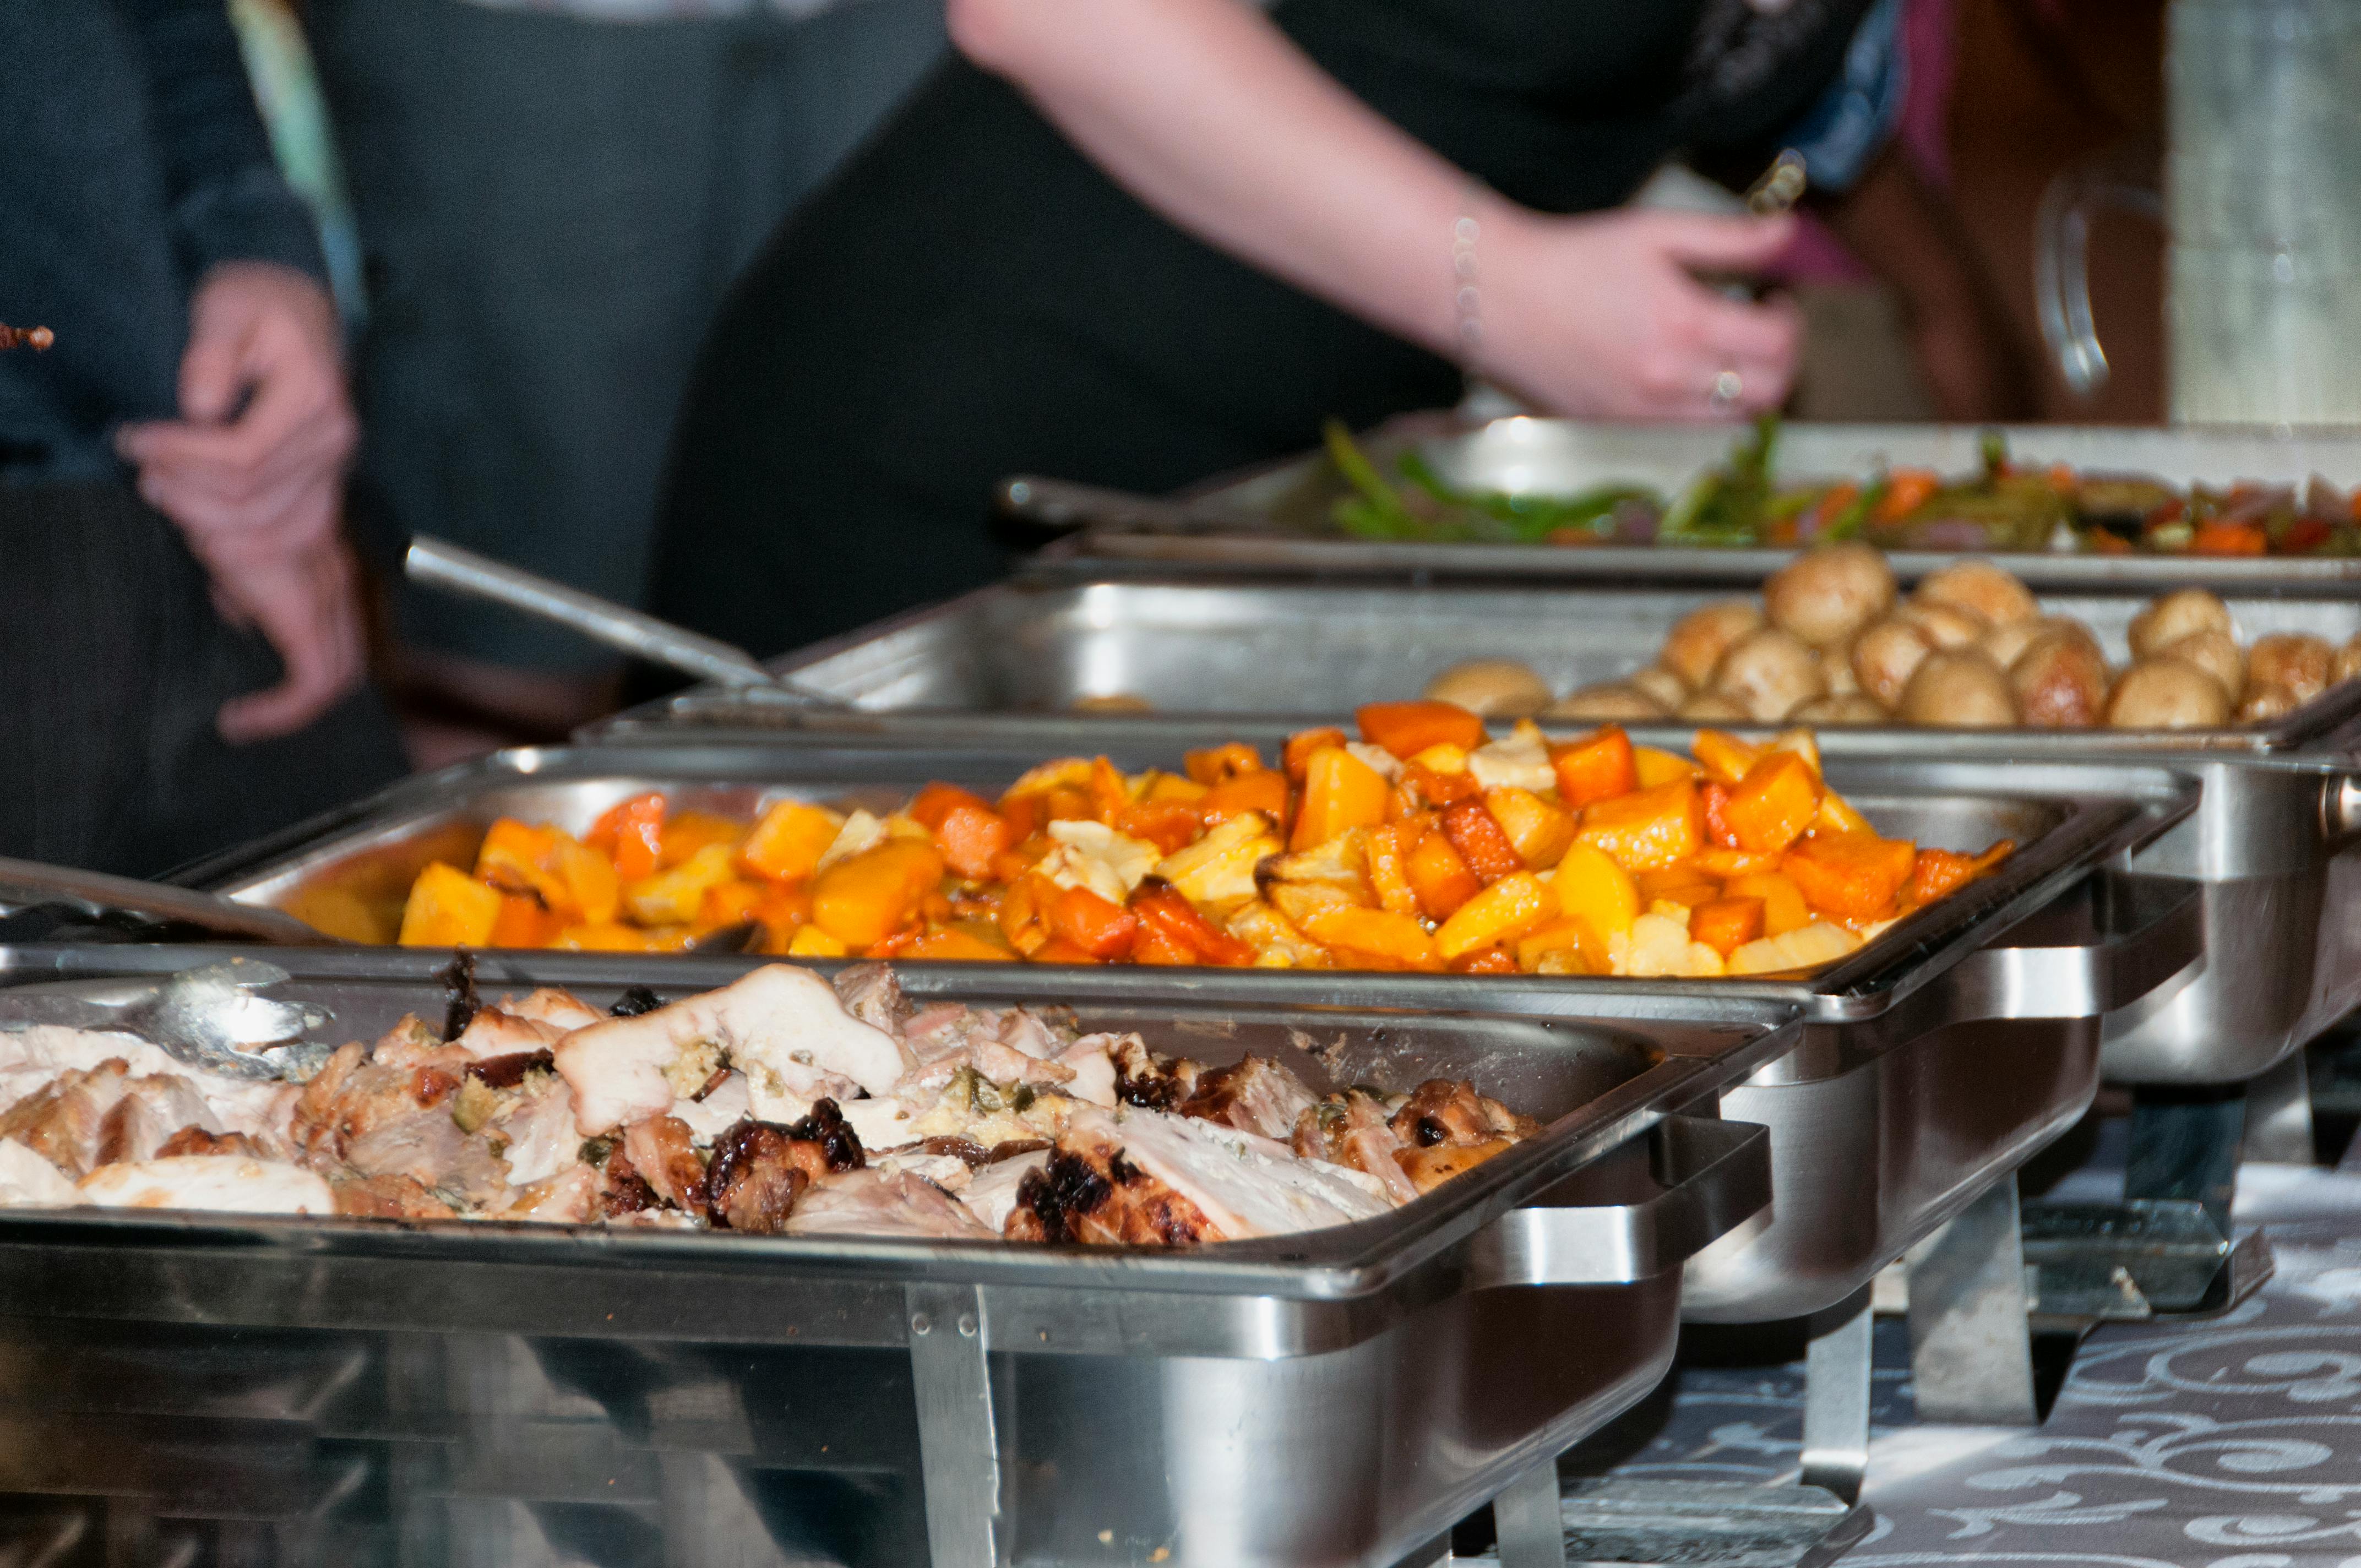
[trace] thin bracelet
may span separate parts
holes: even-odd
[[[1473,211],[1477,194],[1485,189],[1481,182],[1470,179],[1463,190],[1462,211],[1453,225],[1452,259],[1455,335],[1463,368],[1472,368],[1480,353],[1483,334],[1477,248],[1482,228]]]

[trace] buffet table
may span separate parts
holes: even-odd
[[[2336,1170],[2249,1164],[2242,1173],[2235,1212],[2240,1231],[2266,1227],[2278,1268],[2263,1290],[2224,1317],[2196,1322],[2104,1325],[2081,1344],[2048,1421],[2037,1431],[1921,1425],[1912,1410],[1906,1329],[1897,1319],[1877,1324],[1872,1462],[1864,1500],[1878,1515],[1872,1533],[1842,1559],[1847,1568],[1916,1568],[1956,1563],[2074,1563],[2131,1568],[2345,1568],[2361,1558],[2361,1160]],[[1800,1442],[1804,1381],[1801,1363],[1773,1369],[1687,1367],[1636,1417],[1656,1410],[1664,1427],[1611,1471],[1616,1477],[1691,1483],[1791,1481]],[[2102,1186],[2104,1168],[2068,1179],[2072,1186]]]

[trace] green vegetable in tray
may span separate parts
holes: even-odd
[[[1858,538],[1889,548],[1941,551],[2160,553],[2230,555],[2361,555],[2361,499],[2316,477],[2304,486],[2193,487],[2185,492],[2154,478],[2019,466],[2001,431],[1982,434],[1977,471],[1950,480],[1926,467],[1884,468],[1861,480],[1775,481],[1778,419],[1765,414],[1738,441],[1725,462],[1697,477],[1669,509],[1649,489],[1610,485],[1565,496],[1466,489],[1446,481],[1415,448],[1397,455],[1389,476],[1336,421],[1325,427],[1326,451],[1349,490],[1331,510],[1339,530],[1367,539],[1518,543],[1659,543],[1692,546],[1789,546]]]

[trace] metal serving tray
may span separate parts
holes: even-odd
[[[593,740],[674,739],[675,725],[758,738],[788,730],[836,737],[945,743],[986,735],[1055,744],[1083,733],[1154,738],[1178,726],[1257,719],[1263,733],[1331,721],[1366,701],[1417,696],[1434,675],[1467,659],[1510,657],[1528,663],[1555,691],[1626,677],[1651,663],[1669,630],[1687,612],[1730,595],[1694,587],[1317,585],[1313,583],[1092,580],[1050,574],[994,586],[790,654],[774,663],[802,685],[846,702],[852,712],[823,710],[755,690],[707,687],[628,711],[585,731]],[[2306,744],[2361,717],[2361,682],[2354,682],[2269,724],[2207,730],[1960,731],[1943,735],[1944,754],[2024,755],[2029,743],[2046,757],[2213,751],[2278,751]],[[2361,630],[2361,600],[2314,595],[2234,597],[2228,604],[2244,635],[2306,631],[2341,643]],[[2044,609],[2087,621],[2114,662],[2128,661],[2127,628],[2155,589],[2135,585],[2044,595]],[[1894,728],[1854,732],[1902,738],[1926,742],[1926,729]],[[1144,712],[1106,711],[1109,702],[1144,704]]]
[[[1619,581],[1644,578],[1717,583],[1760,580],[1792,554],[1781,549],[1428,543],[1357,540],[1333,528],[1327,513],[1345,488],[1323,452],[1194,488],[1187,498],[1214,514],[1241,518],[1239,530],[1160,533],[1098,528],[1059,548],[1072,556],[1148,563],[1163,567]],[[1416,414],[1373,432],[1367,445],[1384,467],[1396,451],[1414,446],[1444,479],[1469,489],[1568,495],[1610,482],[1645,485],[1675,497],[1697,475],[1725,461],[1737,436],[1730,427],[1595,424],[1518,416],[1469,426],[1448,415]],[[2014,459],[2029,466],[2065,463],[2085,471],[2137,474],[2172,482],[2301,484],[2316,473],[2347,490],[2361,484],[2361,438],[2338,430],[2280,433],[2254,429],[2003,426]],[[2001,559],[2037,588],[2064,588],[2128,580],[2251,591],[2286,590],[2361,595],[2361,560],[2312,557],[2119,556],[2059,552],[2007,554]],[[1948,476],[1976,471],[1985,426],[1791,424],[1783,428],[1773,463],[1781,477],[1861,477],[1882,465],[1927,466]],[[1893,557],[1901,574],[1913,577],[1960,557],[1958,553],[1905,552]]]
[[[796,735],[936,745],[983,736],[1054,753],[1125,744],[1180,749],[1214,737],[1269,740],[1373,699],[1413,696],[1439,671],[1469,657],[1521,657],[1560,689],[1624,676],[1651,658],[1673,622],[1721,592],[1692,587],[1618,588],[1572,584],[1544,587],[1034,580],[1001,585],[793,655],[782,666],[860,710],[833,715],[703,689],[620,716],[596,731],[611,741],[772,740]],[[2196,883],[2204,897],[2208,959],[2202,970],[2106,1025],[2106,1075],[2130,1083],[2240,1083],[2274,1068],[2361,1002],[2361,858],[2354,792],[2361,769],[2349,732],[2361,721],[2360,682],[2268,725],[2206,732],[1979,730],[1838,727],[1820,731],[1828,753],[2017,762],[2137,757],[2200,778],[2206,804],[2193,818],[2139,857],[2137,870]],[[2361,602],[2312,593],[2230,600],[2246,634],[2300,630],[2342,641],[2361,628]],[[2045,606],[2086,620],[2120,660],[2127,626],[2152,584],[2046,594]],[[1155,705],[1148,715],[1076,711],[1078,699],[1134,696]],[[1634,729],[1660,745],[1686,743],[1686,726]]]
[[[2182,889],[2126,878],[2090,887],[2092,872],[2132,853],[2190,812],[2194,793],[2177,776],[2130,766],[2020,766],[1996,792],[1989,767],[1865,760],[1833,762],[1830,779],[1882,824],[1931,845],[1976,850],[2006,836],[2021,846],[1999,871],[1806,980],[1641,981],[1251,970],[1050,970],[1063,994],[1120,996],[1143,986],[1241,1002],[1681,1018],[1735,996],[1797,1010],[1809,1025],[1802,1046],[1758,1071],[1744,1091],[1780,1109],[1773,1137],[1783,1196],[1778,1215],[1743,1247],[1702,1262],[1691,1279],[1696,1310],[1724,1318],[1771,1319],[1814,1311],[1839,1300],[2074,1120],[2095,1094],[2098,1020],[2185,970],[2199,955],[2199,904]],[[518,751],[408,783],[297,834],[203,870],[206,884],[240,898],[317,916],[342,908],[345,888],[396,896],[430,858],[467,860],[489,822],[504,812],[582,828],[611,802],[652,787],[704,808],[746,811],[780,794],[890,806],[932,777],[996,792],[1040,752],[840,751],[807,746]],[[1833,1124],[1844,1128],[1846,1157],[1878,1150],[1877,1183],[1861,1180],[1861,1165],[1825,1157]],[[1110,748],[1126,768],[1174,760],[1170,745]]]
[[[83,1321],[104,1348],[67,1355],[25,1385],[54,1424],[94,1413],[153,1420],[135,1455],[243,1411],[278,1464],[224,1454],[223,1492],[276,1478],[269,1496],[157,1493],[158,1508],[319,1522],[314,1443],[372,1469],[346,1488],[341,1528],[398,1524],[412,1505],[584,1500],[660,1530],[665,1562],[862,1563],[1299,1565],[1428,1563],[1453,1522],[1646,1392],[1670,1364],[1683,1260],[1768,1200],[1762,1129],[1678,1113],[1796,1038],[1791,1012],[1740,997],[1688,1009],[1684,1021],[1427,1015],[1234,1002],[1135,984],[1082,995],[1050,970],[936,966],[904,971],[918,999],[1073,1001],[1086,1028],[1137,1028],[1160,1047],[1225,1063],[1253,1050],[1282,1056],[1316,1084],[1463,1077],[1548,1121],[1546,1133],[1410,1209],[1355,1226],[1168,1254],[544,1226],[78,1212],[0,1211],[0,1355],[71,1343]],[[331,1008],[334,1037],[372,1037],[404,1013],[435,1014],[447,999],[430,952],[314,950],[281,955],[299,973],[277,993]],[[478,974],[488,992],[558,982],[603,1005],[633,981],[682,992],[728,981],[753,960],[488,955]],[[17,981],[115,966],[137,977],[219,958],[218,948],[0,949],[0,970]],[[173,1386],[141,1389],[123,1373],[125,1324],[180,1345],[191,1370]],[[90,1467],[13,1465],[0,1454],[0,1489],[102,1491]],[[276,1366],[239,1361],[247,1333],[302,1351]]]

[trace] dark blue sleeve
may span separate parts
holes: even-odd
[[[239,259],[280,262],[303,270],[325,282],[325,269],[310,212],[282,180],[273,159],[224,0],[115,0],[140,49],[155,138],[164,173],[177,249],[192,280],[218,262]]]

